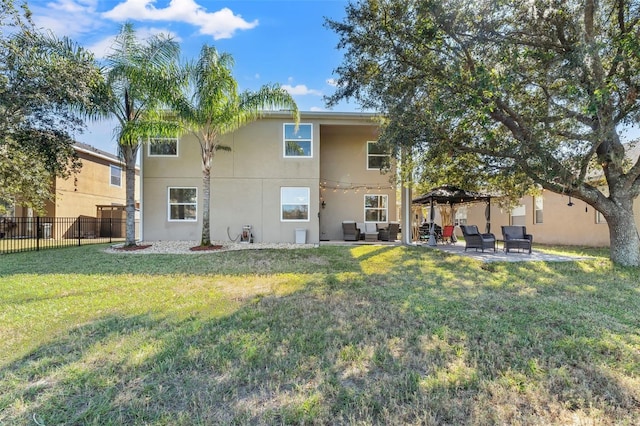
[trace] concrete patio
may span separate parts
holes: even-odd
[[[511,251],[508,254],[502,250],[502,243],[497,243],[496,251],[490,250],[481,251],[474,249],[469,249],[465,252],[465,245],[464,241],[460,241],[450,244],[444,244],[440,243],[435,246],[430,246],[425,242],[418,242],[414,245],[459,255],[473,258],[485,262],[494,262],[498,261],[505,262],[542,261],[549,262],[572,261],[590,259],[590,257],[568,255],[561,255],[546,253],[533,249],[531,255],[527,252]]]

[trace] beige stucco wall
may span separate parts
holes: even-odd
[[[388,222],[398,221],[397,215],[395,187],[390,180],[392,173],[383,173],[379,170],[367,170],[367,141],[377,141],[377,126],[371,125],[350,126],[328,125],[321,128],[322,147],[320,156],[321,172],[321,181],[327,189],[321,190],[321,198],[326,204],[325,208],[321,210],[321,239],[326,240],[343,240],[342,221],[349,220],[359,222],[365,222],[365,195],[388,195]]]
[[[255,242],[295,242],[295,229],[305,229],[307,242],[314,243],[320,241],[320,221],[328,223],[328,237],[342,239],[341,220],[363,220],[363,194],[352,191],[325,197],[326,209],[321,209],[320,179],[347,179],[354,182],[388,183],[388,178],[380,176],[380,171],[366,171],[366,141],[374,138],[376,127],[367,114],[342,114],[302,113],[301,122],[313,125],[313,158],[285,158],[283,152],[283,124],[293,122],[285,113],[274,113],[223,138],[223,144],[230,147],[232,151],[218,151],[213,162],[211,185],[211,240],[225,241],[240,234],[243,225],[252,225]],[[178,157],[150,157],[145,147],[142,159],[143,191],[142,195],[143,235],[144,240],[200,240],[202,226],[202,176],[199,144],[193,136],[187,134],[179,140]],[[167,195],[169,187],[198,187],[197,222],[168,221]],[[280,196],[282,187],[308,187],[310,191],[309,221],[283,222],[280,218]],[[391,191],[389,203],[395,206],[395,193]],[[395,209],[389,208],[390,219],[395,221]],[[338,154],[326,154],[337,149]]]

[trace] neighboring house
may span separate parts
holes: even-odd
[[[518,206],[511,210],[504,209],[497,205],[497,200],[492,200],[491,213],[491,229],[498,239],[502,237],[501,230],[501,225],[524,225],[534,237],[534,243],[566,245],[580,245],[598,247],[610,246],[609,228],[604,217],[591,206],[582,201],[565,194],[559,194],[543,190],[539,196],[526,196],[521,198]],[[484,212],[485,206],[471,205],[467,208],[466,223],[471,224],[477,224],[483,230],[485,225]],[[635,162],[640,154],[640,144],[633,143],[626,146],[626,154],[630,161]],[[636,226],[640,229],[640,199],[635,199],[634,204],[634,210]],[[595,172],[590,175],[595,186],[596,180],[601,178],[601,172]]]
[[[526,196],[521,198],[519,206],[511,210],[502,208],[492,201],[491,212],[491,229],[497,238],[501,238],[501,225],[524,225],[534,237],[534,243],[569,245],[579,245],[600,247],[610,245],[608,226],[603,216],[591,206],[580,200],[548,191],[542,191],[541,196]],[[485,205],[469,205],[467,209],[466,223],[478,225],[483,230],[486,222],[484,215]],[[636,199],[634,206],[636,224],[640,229],[640,201]]]
[[[211,174],[211,238],[220,241],[239,238],[244,226],[250,226],[254,242],[301,242],[296,238],[303,229],[306,243],[317,243],[321,240],[343,240],[342,221],[386,223],[397,221],[395,188],[392,183],[393,173],[381,173],[380,165],[386,156],[377,149],[378,126],[374,114],[358,113],[302,112],[297,133],[289,112],[273,112],[225,137],[222,144],[230,147],[232,151],[218,151],[215,156]],[[202,228],[202,177],[200,147],[194,136],[186,135],[179,139],[161,139],[145,146],[142,156],[142,239],[149,241],[160,240],[200,240]]]
[[[54,199],[46,203],[45,212],[41,217],[52,218],[88,218],[124,220],[126,199],[124,169],[124,163],[116,156],[82,143],[76,143],[74,147],[82,164],[80,171],[66,179],[57,178],[52,182]],[[31,209],[19,206],[15,206],[11,215],[16,218],[30,218],[35,216]],[[77,237],[78,231],[69,231],[58,225],[54,237]],[[82,229],[80,237],[91,237],[96,236],[100,233],[100,229],[94,230]],[[15,229],[13,233],[18,235],[29,234],[29,229]],[[25,221],[24,226],[30,225],[31,221]],[[136,200],[140,199],[136,192]],[[75,229],[70,224],[69,229]]]

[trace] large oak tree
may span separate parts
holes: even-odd
[[[480,178],[503,175],[511,179],[519,175],[523,184],[536,184],[548,190],[581,199],[602,213],[609,226],[612,261],[626,265],[640,265],[640,237],[634,220],[633,203],[640,190],[640,161],[629,145],[623,143],[621,133],[626,126],[637,124],[640,105],[640,4],[634,0],[532,0],[528,1],[468,0],[362,0],[348,5],[344,21],[326,21],[340,37],[339,47],[346,50],[342,64],[337,70],[338,90],[327,100],[330,105],[346,98],[355,98],[363,107],[376,109],[386,114],[388,122],[380,139],[396,146],[471,156],[474,166],[468,168]]]
[[[46,201],[52,197],[51,182],[54,177],[67,177],[80,167],[73,145],[72,135],[82,131],[84,127],[83,118],[94,113],[101,98],[102,77],[91,53],[66,38],[58,39],[51,34],[40,32],[31,21],[29,10],[24,3],[18,8],[11,0],[0,0],[0,211],[4,206],[18,204],[42,212]]]

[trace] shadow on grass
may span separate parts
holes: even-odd
[[[324,272],[311,275],[303,289],[281,297],[269,294],[250,297],[232,314],[216,319],[200,313],[182,319],[159,312],[135,315],[107,316],[68,330],[61,330],[48,343],[0,369],[0,423],[83,424],[353,424],[501,424],[530,422],[547,424],[586,423],[636,423],[640,421],[638,316],[637,279],[630,270],[616,270],[618,280],[611,282],[612,271],[580,271],[585,266],[550,264],[535,273],[537,266],[496,264],[486,271],[479,262],[443,254],[434,255],[403,248],[364,248],[341,251],[340,268],[317,267]],[[636,292],[636,300],[625,298]]]

